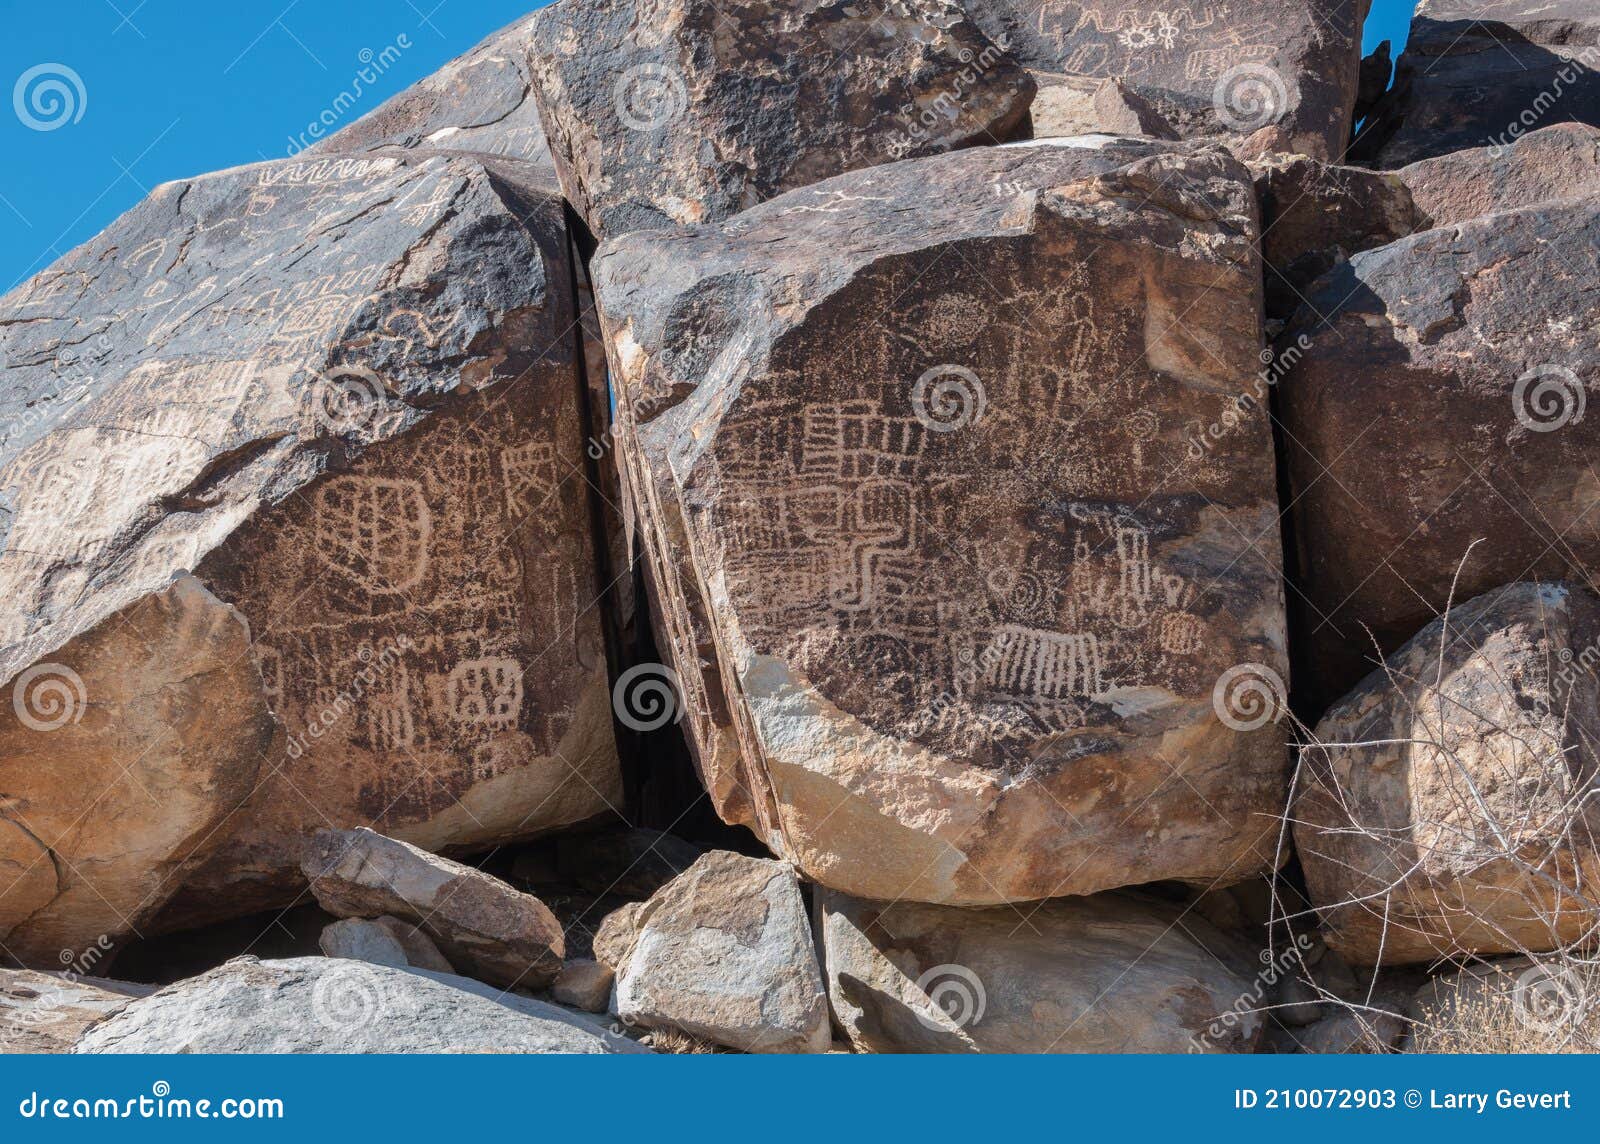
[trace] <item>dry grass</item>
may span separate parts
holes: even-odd
[[[676,1029],[658,1029],[650,1032],[642,1040],[659,1053],[672,1054],[720,1054],[728,1051],[721,1047]]]
[[[1435,1002],[1423,1005],[1413,1037],[1412,1051],[1441,1054],[1564,1054],[1600,1052],[1600,970],[1592,963],[1568,959],[1542,959],[1538,964],[1518,963],[1512,967],[1491,969],[1481,976],[1463,975],[1437,983]]]

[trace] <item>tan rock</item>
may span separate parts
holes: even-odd
[[[372,919],[346,918],[326,926],[319,937],[319,947],[326,956],[382,964],[402,968],[409,966],[445,973],[455,973],[454,968],[423,931],[394,917],[385,916]]]
[[[1517,209],[1547,200],[1586,197],[1600,194],[1600,127],[1577,123],[1558,124],[1524,135],[1510,144],[1475,148],[1419,161],[1392,173],[1407,186],[1429,226],[1451,226],[1493,212]]]
[[[1116,79],[1094,78],[1046,73],[1036,73],[1039,90],[1030,111],[1034,139],[1100,134],[1129,135],[1171,140],[1178,139],[1177,133],[1148,101]]]
[[[1600,682],[1590,669],[1600,656],[1600,600],[1575,585],[1518,583],[1465,603],[1421,632],[1326,715],[1315,731],[1320,746],[1306,749],[1293,814],[1297,850],[1330,946],[1358,965],[1428,962],[1459,955],[1553,950],[1589,935],[1600,916],[1591,888],[1600,871],[1600,813],[1594,809],[1600,736]]]
[[[629,235],[602,248],[593,271],[612,361],[622,452],[685,728],[714,805],[815,881],[865,897],[978,905],[1084,893],[1156,879],[1237,882],[1272,868],[1287,784],[1281,697],[1286,669],[1272,444],[1264,405],[1243,403],[1262,348],[1254,198],[1247,170],[1219,149],[1103,138],[983,148],[856,172],[755,207],[723,227]]]
[[[631,902],[613,911],[603,919],[593,939],[593,951],[597,962],[615,972],[622,968],[637,936],[640,924],[640,918],[645,902]]]
[[[558,1003],[590,1012],[603,1012],[607,1010],[615,978],[614,972],[608,967],[591,960],[575,960],[566,963],[550,988],[550,995]]]
[[[338,917],[377,917],[389,915],[412,923],[425,932],[448,958],[465,973],[506,988],[539,989],[549,984],[560,970],[565,947],[561,926],[549,909],[535,897],[517,891],[485,873],[360,828],[353,831],[320,831],[313,837],[303,870],[321,907]]]
[[[154,992],[154,987],[90,978],[69,978],[58,974],[24,970],[0,969],[0,1054],[53,1054],[67,1052],[85,1030],[116,1012],[133,999]]]

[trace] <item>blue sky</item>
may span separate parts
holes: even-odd
[[[534,0],[132,0],[0,0],[0,86],[13,92],[23,75],[44,65],[66,65],[81,81],[81,92],[64,88],[76,111],[55,130],[32,130],[12,106],[0,118],[0,269],[1,293],[93,235],[159,182],[286,154],[292,140],[346,88],[366,62],[397,48],[398,58],[349,116],[354,118],[539,4]],[[1367,39],[1403,38],[1413,4],[1410,0],[1376,0]],[[29,113],[47,124],[60,104]],[[38,74],[27,90],[51,81],[52,74]]]

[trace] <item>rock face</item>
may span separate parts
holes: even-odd
[[[1392,168],[1460,150],[1491,145],[1506,146],[1537,128],[1571,120],[1600,126],[1600,13],[1590,0],[1424,0],[1419,5],[1396,77],[1397,96],[1385,102],[1379,133],[1387,137],[1376,155],[1379,165]]]
[[[549,168],[553,163],[531,88],[530,65],[532,15],[508,26],[342,130],[306,149],[305,155],[366,151],[384,147],[432,147],[505,156]]]
[[[1250,137],[1259,150],[1297,152],[1325,160],[1340,158],[1350,135],[1359,78],[1361,24],[1365,6],[1346,0],[1253,0],[1247,5],[1191,4],[1153,7],[1142,0],[986,0],[971,6],[973,17],[994,41],[1004,43],[1047,86],[1051,72],[1119,80],[1147,99],[1184,136],[1228,135]]]
[[[551,996],[558,1003],[589,1012],[604,1012],[607,1008],[615,977],[613,970],[592,960],[579,960],[566,963],[551,987]]]
[[[1358,682],[1372,666],[1373,643],[1390,653],[1443,610],[1454,586],[1457,602],[1519,578],[1584,579],[1600,557],[1600,480],[1590,468],[1600,442],[1600,418],[1583,415],[1595,383],[1600,333],[1586,320],[1600,266],[1600,213],[1593,199],[1539,205],[1424,233],[1355,256],[1322,281],[1285,341],[1306,336],[1307,348],[1280,387],[1300,590],[1306,603],[1297,647],[1310,665],[1306,689],[1324,704]]]
[[[826,1052],[831,1042],[827,1002],[798,881],[786,864],[712,851],[648,901],[637,916],[637,933],[617,975],[617,1012],[624,1021],[657,1028],[675,1028],[716,1043],[755,1053]]]
[[[1218,149],[1106,139],[979,149],[853,173],[754,208],[725,227],[627,236],[600,252],[594,278],[609,340],[622,455],[649,559],[661,646],[670,647],[688,735],[715,805],[817,881],[865,897],[977,905],[1082,893],[1158,879],[1242,880],[1273,866],[1270,820],[1286,799],[1284,736],[1270,701],[1241,719],[1222,696],[1252,672],[1257,693],[1279,687],[1285,666],[1272,451],[1264,408],[1240,406],[1261,350],[1258,235],[1248,171]]]
[[[543,988],[559,973],[565,949],[561,925],[542,902],[482,872],[361,828],[354,831],[319,831],[313,838],[303,870],[321,907],[336,916],[373,918],[386,915],[412,922],[435,941],[452,965],[481,979],[506,987]]]
[[[963,910],[909,903],[873,903],[819,890],[817,908],[830,999],[838,1021],[854,1046],[862,1052],[1121,1053],[1248,1052],[1264,1027],[1262,1015],[1235,1003],[1251,995],[1252,975],[1260,968],[1202,919],[1165,904],[1117,894],[1058,900],[1016,909]]]
[[[1423,962],[1464,953],[1538,952],[1560,948],[1589,932],[1600,917],[1591,887],[1600,870],[1600,812],[1594,808],[1600,762],[1600,681],[1591,669],[1600,657],[1600,601],[1579,587],[1519,582],[1472,600],[1430,625],[1326,715],[1315,731],[1319,747],[1307,747],[1293,815],[1297,849],[1330,945],[1357,964]]]
[[[375,823],[429,846],[487,844],[595,816],[619,791],[595,590],[563,208],[544,175],[511,161],[418,154],[262,164],[162,187],[104,233],[1,300],[1,424],[0,680],[17,687],[41,664],[66,665],[83,678],[81,718],[36,741],[1,708],[6,805],[0,863],[55,845],[89,879],[108,853],[164,867],[163,848],[135,840],[149,789],[98,803],[133,833],[89,838],[90,850],[27,826],[55,780],[38,759],[69,754],[75,773],[50,809],[71,823],[147,750],[190,803],[248,803],[222,832],[211,804],[171,817],[176,840],[223,847],[183,895],[192,920],[280,901],[298,884],[299,842],[314,825]],[[159,699],[186,711],[180,737],[135,716],[138,682],[90,678],[142,653],[182,685]],[[140,606],[172,613],[147,635],[129,625]],[[15,892],[0,901],[0,932],[16,924]],[[172,581],[188,571],[199,584],[179,595]],[[23,916],[42,904],[36,873]],[[131,915],[100,932],[125,932],[140,921]],[[269,744],[268,709],[282,726]]]
[[[87,1028],[124,1007],[130,999],[155,991],[150,987],[90,978],[70,980],[54,974],[33,971],[0,969],[0,1054],[53,1054],[67,1052]]]
[[[632,1053],[649,1051],[585,1016],[458,977],[331,958],[299,958],[272,962],[245,957],[131,1003],[81,1038],[73,1051],[82,1054],[123,1053]]]
[[[1521,137],[1509,147],[1489,146],[1422,160],[1399,170],[1394,175],[1408,187],[1428,227],[1452,226],[1489,213],[1521,208],[1548,200],[1590,197],[1600,193],[1600,127],[1571,123],[1546,128]]]
[[[855,168],[1009,137],[1026,115],[1035,84],[1005,52],[979,32],[956,0],[896,0],[888,6],[847,4],[834,0],[670,0],[562,0],[534,15],[532,26],[536,91],[564,191],[597,237],[604,238],[635,230],[718,222],[759,201]]]
[[[1043,73],[1037,76],[1039,91],[1030,111],[1034,139],[1063,138],[1094,134],[1131,135],[1170,140],[1178,139],[1178,134],[1146,99],[1115,79],[1101,79]]]

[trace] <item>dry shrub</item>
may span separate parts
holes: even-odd
[[[1547,958],[1538,960],[1520,959],[1484,966],[1435,980],[1431,999],[1422,1003],[1411,1046],[1414,1052],[1445,1054],[1549,1054],[1600,1052],[1600,965],[1573,958]]]

